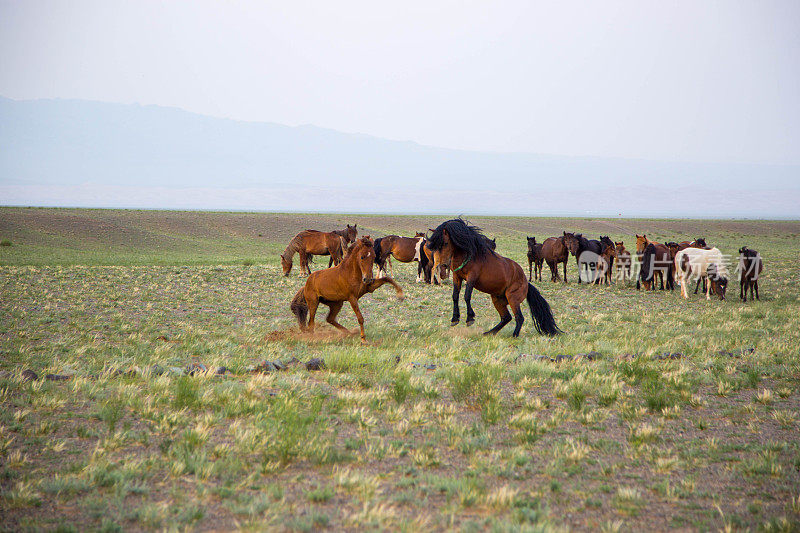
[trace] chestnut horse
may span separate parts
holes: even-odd
[[[425,267],[424,265],[426,281],[428,283],[432,282],[436,285],[443,283],[443,280],[447,279],[449,275],[449,267],[441,262],[437,262],[435,255],[428,245],[428,241],[427,238],[422,247],[423,255],[426,256]]]
[[[512,336],[518,336],[524,320],[520,305],[527,299],[537,331],[546,335],[555,335],[560,333],[549,305],[539,292],[526,278],[522,267],[514,261],[498,254],[490,247],[490,242],[477,227],[469,225],[459,218],[444,222],[435,229],[429,240],[429,246],[439,257],[440,261],[451,265],[453,276],[453,312],[451,324],[456,325],[460,319],[458,300],[462,282],[466,282],[465,301],[467,308],[467,325],[473,325],[475,314],[470,302],[473,289],[490,294],[494,305],[501,318],[499,323],[483,334],[496,334],[513,319],[507,308],[512,309],[516,323]]]
[[[528,280],[532,279],[541,281],[542,277],[541,274],[544,258],[542,252],[543,243],[536,243],[536,237],[526,237],[528,248],[527,256],[529,264],[529,271]],[[532,269],[535,264],[535,272],[532,272]],[[534,278],[532,278],[532,274],[536,274]]]
[[[564,283],[567,283],[567,264],[569,253],[564,240],[564,236],[559,237],[551,237],[546,239],[542,244],[542,255],[544,260],[548,265],[551,271],[551,281],[555,282],[559,281],[558,264],[563,262]]]
[[[315,230],[305,230],[300,232],[291,240],[281,256],[281,263],[284,276],[288,276],[293,266],[293,257],[295,253],[299,254],[301,271],[308,275],[312,274],[308,263],[313,255],[330,255],[329,267],[333,264],[338,264],[342,259],[343,253],[347,245],[347,239],[354,240],[357,233],[356,226],[347,225],[347,229],[336,232],[323,232]],[[340,235],[343,232],[345,236]]]
[[[307,280],[305,286],[298,291],[291,302],[290,308],[295,315],[302,331],[314,332],[315,315],[320,302],[330,307],[326,321],[337,329],[350,333],[346,328],[336,321],[336,317],[340,311],[345,301],[349,302],[357,318],[360,327],[361,341],[365,341],[364,319],[358,305],[358,300],[365,294],[374,292],[378,288],[387,283],[396,288],[398,298],[401,302],[404,298],[402,289],[395,281],[388,277],[373,279],[373,268],[375,256],[372,239],[367,235],[356,241],[345,259],[336,266],[312,273]]]
[[[631,272],[632,260],[630,252],[628,252],[624,246],[624,241],[615,242],[616,253],[617,257],[617,267],[618,277],[623,281],[631,277]]]
[[[611,284],[612,272],[614,260],[617,256],[616,247],[613,243],[609,244],[610,240],[609,241],[601,240],[602,251],[598,260],[597,269],[597,277],[594,283],[609,285]],[[600,239],[608,239],[606,236]]]
[[[420,261],[422,252],[421,247],[425,239],[425,233],[417,232],[413,238],[390,235],[376,239],[374,240],[375,263],[378,267],[378,278],[382,277],[387,274],[386,268],[387,266],[393,271],[391,263],[391,256],[401,262],[408,263],[414,261]],[[418,274],[417,281],[421,281],[421,272],[418,268]]]

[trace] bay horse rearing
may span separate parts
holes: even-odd
[[[496,334],[513,319],[507,306],[513,310],[516,323],[512,336],[518,336],[524,320],[520,305],[527,299],[537,332],[547,335],[555,335],[560,333],[549,305],[536,288],[528,281],[522,268],[518,263],[495,252],[479,228],[469,225],[460,218],[444,222],[434,230],[429,240],[429,247],[452,267],[454,287],[453,292],[453,313],[451,325],[458,324],[460,317],[458,301],[462,282],[467,282],[464,295],[467,308],[467,325],[474,323],[475,314],[470,302],[473,288],[490,295],[501,321],[483,334]]]
[[[336,266],[312,273],[307,280],[305,286],[298,291],[291,302],[290,308],[295,315],[301,330],[313,332],[315,325],[315,314],[320,303],[327,305],[330,309],[326,321],[337,329],[350,333],[346,328],[336,321],[336,317],[340,311],[345,301],[349,302],[357,318],[360,327],[361,341],[365,341],[364,319],[358,305],[358,300],[365,294],[374,292],[379,287],[388,283],[396,289],[398,298],[401,302],[404,298],[402,289],[395,281],[388,277],[376,279],[372,276],[375,256],[373,241],[368,235],[357,240],[343,261]]]

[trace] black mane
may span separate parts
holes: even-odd
[[[489,253],[493,253],[489,243],[491,242],[482,232],[478,227],[470,225],[460,218],[445,221],[435,229],[428,240],[428,246],[431,250],[436,251],[441,250],[444,245],[444,231],[446,230],[448,234],[452,245],[457,249],[465,253],[470,258],[481,257]]]

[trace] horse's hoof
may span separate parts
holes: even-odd
[[[473,320],[475,319],[468,319],[465,324],[466,324],[468,327],[473,325],[475,321]]]
[[[450,325],[452,326],[450,327],[458,325],[460,321],[458,320],[453,320]]]

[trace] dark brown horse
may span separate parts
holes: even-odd
[[[567,284],[567,264],[569,252],[564,241],[564,236],[559,237],[551,237],[546,239],[542,244],[542,255],[544,260],[548,265],[551,271],[551,281],[556,282],[560,280],[558,269],[558,264],[563,262],[563,281]]]
[[[330,310],[326,319],[328,323],[340,330],[350,333],[346,328],[336,321],[336,317],[340,311],[345,301],[349,302],[357,318],[360,328],[361,340],[365,342],[364,320],[358,305],[358,300],[364,295],[372,292],[387,283],[396,288],[398,299],[403,300],[403,291],[395,281],[388,277],[373,279],[373,268],[375,256],[372,239],[367,235],[357,241],[344,260],[335,267],[315,272],[309,276],[304,287],[297,292],[292,301],[290,307],[295,316],[302,331],[314,332],[315,314],[320,303],[327,305]]]
[[[536,243],[536,237],[526,237],[528,248],[527,256],[529,264],[529,274],[528,279],[539,280],[540,282],[542,278],[541,273],[543,265],[544,257],[542,253],[542,243]],[[535,272],[532,272],[534,264],[535,266]],[[536,276],[532,278],[532,274]]]
[[[546,335],[555,335],[562,332],[557,326],[549,305],[539,292],[526,278],[522,267],[511,259],[498,255],[491,247],[479,228],[469,225],[460,219],[453,219],[443,223],[434,230],[429,240],[431,250],[452,267],[454,287],[453,292],[453,315],[450,323],[454,325],[461,321],[458,302],[462,282],[466,282],[465,301],[467,308],[467,325],[474,323],[475,314],[470,302],[473,289],[490,294],[494,305],[501,318],[499,323],[484,334],[496,334],[513,319],[507,308],[512,308],[516,322],[513,337],[518,336],[524,320],[520,305],[527,299],[537,331]]]
[[[653,255],[647,267],[652,271],[645,273],[645,277],[653,279],[651,283],[648,283],[645,290],[651,289],[655,291],[655,281],[657,277],[660,281],[660,289],[665,291],[665,278],[666,280],[666,288],[670,290],[674,290],[674,277],[675,269],[672,256],[669,249],[666,245],[652,241],[647,238],[646,234],[642,235],[637,235],[637,254],[639,254],[641,264],[641,268],[644,268],[643,254],[649,245],[653,244]],[[639,282],[637,279],[637,291],[639,288]]]
[[[739,263],[737,269],[740,280],[740,297],[743,301],[747,301],[747,292],[749,287],[750,293],[750,299],[753,300],[753,290],[755,290],[755,299],[759,300],[758,285],[758,280],[763,270],[763,262],[759,253],[755,250],[750,249],[745,246],[739,249],[740,254]]]
[[[579,272],[578,279],[578,283],[581,283],[582,279],[589,283],[597,283],[597,274],[596,269],[602,249],[601,241],[586,238],[580,233],[572,233],[564,232],[564,242],[570,253],[575,256]],[[601,239],[605,239],[607,243],[613,244],[608,237],[601,237]]]
[[[391,259],[392,257],[401,262],[407,263],[420,260],[423,253],[421,249],[425,239],[425,233],[417,232],[413,238],[394,235],[389,235],[374,240],[375,263],[378,267],[378,278],[386,275],[386,266],[392,271]],[[418,269],[418,277],[417,281],[420,281],[420,273]]]

